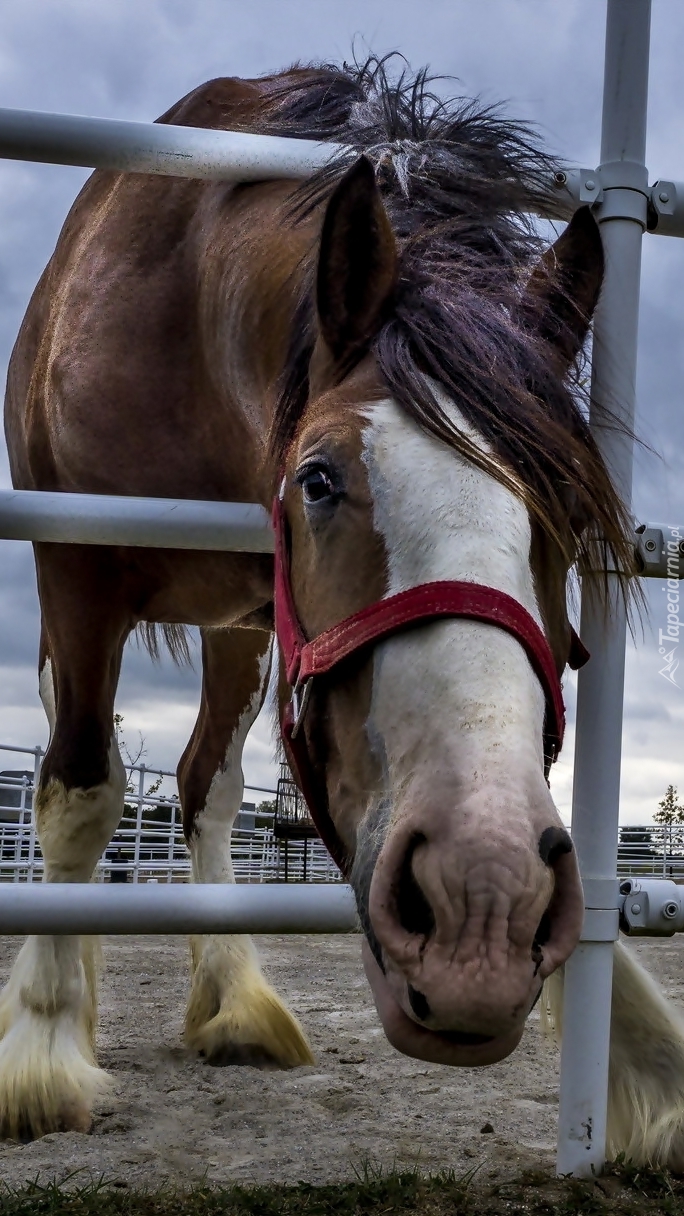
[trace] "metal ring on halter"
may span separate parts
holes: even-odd
[[[293,720],[293,724],[291,734],[291,738],[295,738],[298,732],[308,705],[310,697],[312,685],[312,677],[300,682],[298,678],[292,690],[291,697]]]

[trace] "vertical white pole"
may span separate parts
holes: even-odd
[[[17,831],[14,854],[14,865],[13,882],[20,882],[20,867],[25,826],[26,826],[26,813],[28,809],[28,822],[30,826],[31,811],[26,804],[27,790],[29,786],[29,779],[23,776],[21,791]]]
[[[180,799],[177,795],[174,812],[174,864],[178,871],[178,875],[181,880],[186,880],[186,876],[184,872],[187,856],[187,847],[182,825],[182,809],[180,805]]]
[[[172,800],[169,798],[170,816],[167,856],[167,883],[173,882],[174,853],[175,843],[176,810]]]
[[[36,797],[39,781],[43,752],[39,745],[34,750],[34,768],[30,818],[27,875],[27,882],[32,882],[35,870],[36,824]]]
[[[133,878],[134,883],[139,883],[140,857],[140,851],[142,828],[143,806],[144,798],[145,766],[142,762],[139,767],[139,777],[137,799],[135,840],[134,845]]]
[[[582,942],[566,964],[557,1173],[585,1176],[602,1169],[605,1159],[613,946],[618,927],[615,906],[626,619],[614,576],[610,576],[612,601],[611,622],[606,626],[600,609],[583,594],[580,632],[593,657],[579,676],[572,833],[580,862],[588,911]],[[606,408],[631,431],[634,419],[641,240],[646,221],[647,183],[645,148],[650,24],[650,0],[608,0],[600,176],[605,198],[598,211],[606,257],[606,275],[594,327],[591,427],[615,482],[627,505],[631,499],[633,446],[628,434],[602,423],[602,411]]]

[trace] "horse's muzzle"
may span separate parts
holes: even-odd
[[[558,824],[523,831],[507,839],[492,822],[476,835],[454,817],[434,825],[430,835],[409,816],[391,826],[376,862],[368,898],[369,943],[364,943],[364,962],[383,1026],[391,1043],[405,1053],[436,1062],[473,1066],[501,1060],[516,1047],[544,979],[568,957],[579,939],[583,914],[583,899],[575,856],[567,835]]]
[[[506,1058],[518,1045],[524,1029],[524,1019],[509,1032],[498,1036],[480,1036],[430,1030],[408,1016],[393,994],[387,980],[373,954],[368,942],[364,940],[362,950],[364,967],[373,995],[377,1011],[388,1041],[403,1054],[429,1062],[453,1066],[474,1067],[492,1064]]]

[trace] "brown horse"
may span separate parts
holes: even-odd
[[[390,83],[382,64],[299,69],[256,81],[216,80],[195,90],[159,121],[337,140],[353,150],[314,181],[233,185],[97,172],[80,193],[27,312],[9,370],[6,421],[13,480],[21,488],[261,502],[280,496],[288,577],[302,630],[310,639],[363,608],[430,583],[485,584],[542,638],[556,684],[574,647],[566,610],[566,574],[576,561],[588,580],[604,557],[629,570],[629,524],[569,383],[600,290],[603,262],[599,228],[585,209],[544,256],[524,217],[542,203],[550,165],[524,128],[471,104],[439,102],[419,78]],[[485,619],[421,620],[364,648],[315,681],[300,730],[309,773],[348,864],[365,933],[364,963],[389,1040],[409,1055],[474,1066],[501,1059],[516,1047],[543,980],[562,964],[580,937],[582,900],[575,859],[547,787],[549,696],[521,638]],[[273,621],[273,562],[261,556],[37,544],[36,560],[42,616],[39,687],[52,732],[35,806],[47,881],[87,881],[121,816],[125,778],[113,735],[113,709],[123,647],[132,629],[159,625],[178,650],[187,622],[202,628],[203,686],[198,720],[178,770],[185,828],[196,882],[231,882],[230,834],[242,791],[241,751],[267,686]],[[89,939],[44,936],[25,942],[0,1004],[0,1123],[6,1134],[38,1135],[57,1128],[88,1128],[93,1101],[107,1079],[95,1063],[96,985]],[[623,951],[618,957],[611,1125],[612,1149],[676,1163],[684,1158],[678,1103],[684,1084],[684,1041],[672,1015]],[[249,938],[195,938],[186,1041],[214,1063],[273,1061],[285,1067],[312,1060],[303,1032],[264,979]]]

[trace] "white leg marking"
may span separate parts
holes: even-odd
[[[51,659],[47,657],[39,676],[39,694],[48,721],[50,737],[51,738],[54,730],[56,719],[56,708],[54,684]]]
[[[262,700],[262,691],[270,669],[271,654],[270,649],[259,659],[259,683],[246,710],[242,714],[227,747],[223,763],[213,777],[204,806],[198,814],[190,844],[194,881],[208,883],[235,882],[230,850],[232,828],[241,803],[244,787],[242,768],[242,755],[247,735],[258,714]]]
[[[96,1016],[97,959],[94,939],[33,937],[24,942],[0,1001],[0,1134],[14,1138],[39,1136],[55,1130],[89,1130],[92,1104],[108,1085],[107,1075],[96,1066],[93,1045]]]
[[[119,823],[122,813],[126,782],[126,774],[116,741],[112,738],[109,754],[109,775],[107,780],[98,786],[87,789],[77,788],[66,790],[62,783],[53,780],[42,790],[36,806],[36,825],[45,863],[44,881],[57,882],[78,882],[89,881],[96,863]]]
[[[97,1014],[97,939],[68,936],[42,936],[29,938],[22,947],[0,1001],[0,1131],[6,1135],[38,1135],[61,1128],[88,1130],[92,1102],[106,1087],[109,1079],[96,1065],[93,1048]],[[115,741],[111,740],[109,780],[91,790],[65,789],[61,782],[51,781],[36,801],[36,822],[45,864],[44,881],[89,881],[96,863],[120,819],[125,787],[125,772]],[[55,701],[49,659],[40,676],[40,694],[53,730]]]
[[[312,1062],[311,1052],[299,1024],[284,1006],[262,975],[256,950],[249,936],[210,936],[191,938],[193,973],[192,988],[187,1012],[185,1034],[187,1044],[216,1063],[270,1060],[287,1067]],[[224,762],[213,777],[204,806],[198,815],[190,845],[194,881],[216,883],[235,882],[230,850],[231,832],[243,795],[242,753],[248,732],[258,713],[270,667],[270,650],[259,660],[260,680],[248,707],[241,716],[226,750]]]

